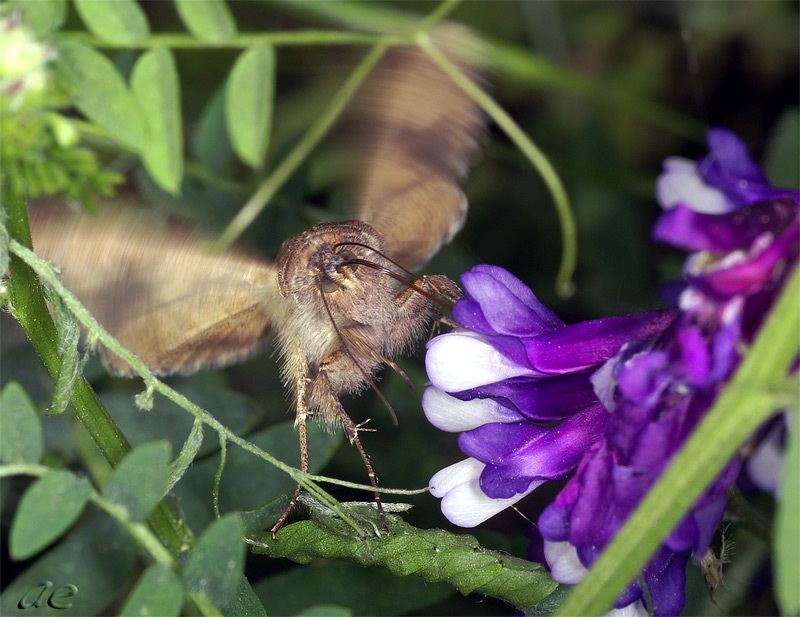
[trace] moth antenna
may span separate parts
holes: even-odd
[[[383,266],[374,263],[369,261],[356,258],[350,258],[343,262],[342,265],[362,265],[381,272],[402,283],[411,289],[413,289],[418,293],[447,310],[453,310],[453,305],[420,288],[414,283],[409,281],[400,275]],[[356,243],[346,243],[349,244],[358,244]]]
[[[366,244],[354,241],[349,241],[338,243],[333,248],[337,248],[340,246],[357,246],[364,248],[373,252],[392,264],[398,269],[402,271],[408,276],[413,278],[415,275],[397,262],[378,250]]]
[[[398,425],[398,420],[395,412],[388,400],[383,394],[371,378],[359,363],[350,349],[345,338],[341,333],[336,323],[324,294],[322,292],[320,296],[331,323],[345,351],[369,385],[376,393],[388,410],[391,416],[394,426]]]
[[[377,354],[381,361],[391,368],[402,377],[412,391],[414,391],[414,387],[413,383],[403,369],[393,361],[376,352],[372,352]]]
[[[510,505],[511,509],[515,511],[516,513],[533,526],[535,527],[537,526],[535,522],[533,521],[516,507],[515,505]]]

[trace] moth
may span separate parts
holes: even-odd
[[[364,389],[382,365],[394,366],[392,358],[407,351],[425,332],[437,314],[436,301],[454,302],[462,295],[456,284],[442,274],[406,280],[408,274],[421,268],[463,225],[468,203],[459,186],[485,124],[479,108],[418,49],[397,47],[382,59],[359,93],[353,113],[360,132],[354,220],[322,223],[286,241],[273,262],[238,248],[215,254],[208,238],[135,210],[120,208],[93,217],[69,211],[60,204],[42,203],[32,208],[30,220],[35,251],[61,266],[63,282],[111,333],[158,375],[185,374],[204,368],[223,366],[249,358],[274,339],[282,359],[282,378],[293,395],[301,454],[301,471],[308,471],[307,420],[330,426],[341,426],[364,460],[373,487],[378,482],[354,424],[338,397]],[[463,69],[474,74],[476,69],[449,36],[441,36],[442,46]],[[106,349],[102,349],[103,362],[113,375],[133,375],[130,366]],[[301,491],[298,485],[286,511],[272,531],[284,524]]]

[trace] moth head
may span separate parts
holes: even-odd
[[[310,300],[312,295],[327,294],[362,287],[363,281],[359,278],[365,274],[354,261],[360,259],[375,260],[375,253],[369,249],[382,250],[384,242],[380,234],[369,225],[360,221],[352,220],[339,223],[321,223],[287,241],[282,247],[277,259],[279,291],[284,298],[292,296],[299,302]]]

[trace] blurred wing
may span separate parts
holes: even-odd
[[[257,352],[267,341],[271,312],[279,301],[275,266],[235,250],[215,254],[207,246],[209,242],[185,229],[171,225],[150,212],[106,208],[98,217],[71,211],[60,201],[31,204],[30,213],[34,248],[39,255],[61,266],[63,282],[107,330],[157,374],[189,373],[204,367],[217,367],[241,360]],[[104,348],[102,359],[111,373],[129,376],[132,372],[129,365]]]
[[[467,200],[458,183],[466,174],[469,163],[477,148],[477,139],[484,130],[485,118],[479,107],[417,48],[397,48],[388,52],[366,83],[357,100],[358,121],[363,123],[357,217],[373,226],[385,236],[387,254],[410,270],[419,269],[462,228],[466,214]],[[475,73],[475,65],[469,59],[477,56],[474,40],[466,29],[449,25],[439,29],[435,41],[448,56],[470,75]]]

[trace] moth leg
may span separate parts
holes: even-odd
[[[426,332],[431,321],[453,327],[457,325],[454,321],[436,310],[436,301],[446,300],[453,304],[464,297],[462,291],[452,280],[442,275],[425,275],[414,281],[413,286],[403,289],[394,299],[396,310],[396,320],[388,330],[385,342],[387,355],[391,356],[406,349],[409,341],[420,339]],[[453,308],[449,306],[444,302],[444,308]]]
[[[372,429],[364,429],[363,425],[354,423],[335,394],[327,374],[328,367],[332,364],[323,362],[314,385],[314,398],[326,411],[329,421],[341,424],[350,443],[356,447],[366,468],[371,486],[375,489],[378,489],[378,479],[373,467],[369,456],[363,447],[358,435],[359,431],[368,431]],[[385,533],[390,534],[386,521],[380,493],[376,490],[374,498]]]
[[[308,439],[307,432],[308,407],[307,398],[307,378],[304,371],[299,367],[303,366],[302,362],[294,363],[298,368],[295,380],[296,388],[296,417],[295,424],[298,429],[301,462],[300,469],[303,473],[308,473],[309,469]],[[303,485],[298,483],[286,509],[271,530],[273,540],[277,540],[276,533],[286,522],[289,516],[295,507]]]

